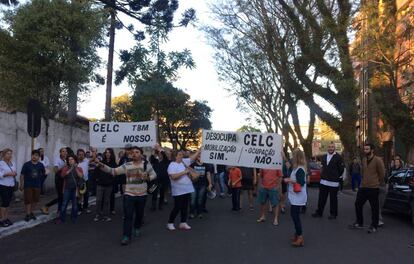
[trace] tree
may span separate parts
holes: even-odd
[[[124,27],[134,34],[136,40],[142,40],[144,36],[142,31],[133,32],[135,28],[131,25],[127,26],[117,17],[117,11],[125,14],[146,26],[150,26],[156,23],[161,23],[169,32],[173,27],[173,20],[174,14],[178,8],[178,0],[99,0],[108,10],[110,17],[109,42],[106,88],[105,118],[108,122],[110,118],[112,87],[113,64],[115,35],[115,30]],[[188,9],[183,14],[178,26],[187,26],[195,17],[195,13],[194,9]]]
[[[132,104],[131,97],[127,94],[125,94],[118,97],[113,98],[112,102],[111,115],[111,120],[118,122],[131,122],[133,121],[132,112]]]
[[[225,30],[214,28],[206,28],[210,41],[216,49],[216,63],[221,79],[231,83],[231,87],[230,91],[237,96],[240,101],[250,109],[258,116],[265,126],[268,132],[281,132],[285,138],[285,145],[291,149],[298,147],[296,142],[298,139],[305,151],[306,155],[310,158],[312,154],[313,131],[315,120],[315,114],[310,110],[310,121],[308,134],[305,139],[302,133],[296,107],[300,100],[290,91],[289,86],[281,77],[280,71],[271,63],[265,51],[261,40],[266,33],[262,26],[256,23],[249,23],[245,25],[239,21],[239,17],[235,15],[230,19],[229,13],[238,14],[240,10],[246,13],[250,10],[246,10],[233,5],[234,9],[221,11],[222,7],[218,6],[217,16],[219,20],[224,21],[226,26]],[[293,146],[291,143],[290,136],[293,140]],[[294,52],[287,51],[290,55]],[[247,6],[243,4],[243,8]]]
[[[125,79],[127,79],[130,86],[134,88],[139,81],[143,80],[149,80],[157,78],[162,82],[165,80],[168,81],[172,81],[176,79],[178,70],[182,67],[190,68],[191,69],[195,67],[195,63],[189,50],[185,49],[180,52],[175,51],[167,53],[160,46],[168,41],[168,35],[171,29],[165,24],[162,17],[158,14],[154,16],[153,24],[146,27],[146,31],[150,36],[149,44],[148,47],[138,40],[137,44],[132,49],[131,51],[123,50],[121,52],[120,57],[122,64],[120,68],[116,73],[116,78],[115,83],[119,84]]]
[[[259,132],[260,134],[261,130],[260,129],[249,125],[244,125],[238,129],[237,128],[237,132]]]
[[[16,0],[0,0],[0,4],[7,6],[14,6],[18,4],[19,2]]]
[[[13,11],[7,13],[4,20],[10,27],[0,31],[0,91],[3,95],[1,101],[5,104],[16,109],[24,109],[29,97],[39,99],[44,108],[44,118],[54,118],[61,108],[69,107],[76,116],[77,94],[86,91],[91,82],[100,80],[99,76],[93,73],[101,61],[95,49],[103,45],[102,38],[103,33],[104,17],[100,11],[93,8],[90,3],[74,2],[68,2],[60,0],[35,0],[30,3],[22,5]]]
[[[365,1],[362,5],[359,13],[354,22],[355,29],[357,30],[356,39],[354,43],[352,55],[355,56],[355,60],[361,63],[364,68],[368,70],[370,76],[369,85],[372,91],[376,106],[385,122],[393,128],[396,136],[401,140],[408,150],[414,147],[414,140],[411,134],[414,128],[414,122],[412,108],[413,103],[411,98],[404,100],[400,91],[410,90],[414,83],[413,79],[414,73],[414,53],[412,50],[412,33],[414,29],[414,24],[412,20],[414,16],[414,6],[409,4],[398,7],[396,1],[386,0],[384,1]]]
[[[188,145],[197,144],[200,136],[201,129],[211,129],[211,124],[209,120],[211,111],[205,102],[190,101],[190,96],[181,90],[174,87],[171,83],[156,78],[145,81],[138,81],[137,86],[132,97],[132,116],[134,121],[142,121],[158,118],[159,143],[163,140],[168,140],[172,145],[174,149],[186,149]]]
[[[226,30],[246,37],[260,49],[272,66],[284,87],[287,95],[294,95],[295,99],[303,101],[309,108],[314,113],[336,131],[341,138],[347,152],[353,155],[356,151],[355,127],[357,119],[357,113],[356,100],[358,92],[354,77],[351,57],[349,51],[349,40],[347,35],[352,15],[352,6],[349,1],[297,0],[286,1],[282,0],[273,1],[263,0],[246,1],[227,1],[222,5],[215,7],[214,12],[220,16]],[[332,112],[320,106],[321,100],[333,107],[336,112]]]

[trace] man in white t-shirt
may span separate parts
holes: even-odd
[[[48,175],[50,171],[49,170],[50,162],[47,156],[45,155],[44,150],[43,148],[39,148],[40,156],[40,161],[44,166],[45,170],[45,174],[41,176],[41,195],[44,195],[44,182],[45,182]]]
[[[328,147],[328,153],[322,157],[322,166],[320,186],[318,204],[318,208],[314,214],[311,215],[314,217],[322,217],[323,213],[327,200],[328,196],[330,196],[330,214],[329,219],[332,220],[336,219],[338,214],[338,201],[337,196],[340,184],[342,174],[343,174],[345,167],[343,160],[340,154],[336,153],[335,149],[335,145],[332,141]]]
[[[78,163],[78,167],[82,168],[82,170],[84,173],[83,179],[85,180],[86,184],[86,186],[89,186],[89,159],[86,158],[86,154],[85,150],[81,149],[78,149],[77,152]],[[85,212],[89,214],[92,212],[88,209],[89,201],[89,190],[88,190],[83,194],[83,198],[82,200],[82,196],[78,198],[78,208],[79,212]],[[83,199],[83,206],[81,203]]]
[[[63,200],[63,179],[60,175],[60,173],[62,169],[65,165],[66,163],[66,159],[68,155],[68,152],[66,147],[62,147],[59,151],[59,156],[55,159],[54,163],[55,183],[55,189],[57,194],[57,198],[52,200],[43,207],[42,206],[41,212],[44,214],[49,214],[49,207],[50,207],[55,204],[58,204],[58,207],[57,212],[59,216]]]

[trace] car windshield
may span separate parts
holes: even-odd
[[[409,184],[411,180],[414,175],[414,170],[402,170],[393,173],[390,179],[390,183],[393,183],[399,185],[409,185]]]
[[[392,177],[401,178],[403,178],[407,176],[407,171],[405,170],[401,171],[399,171],[392,173]]]

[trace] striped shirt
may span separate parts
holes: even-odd
[[[116,168],[111,168],[105,164],[102,169],[104,172],[109,173],[115,176],[126,174],[126,180],[125,195],[134,196],[142,196],[147,195],[147,183],[144,179],[146,173],[149,177],[150,181],[154,180],[157,176],[150,163],[147,163],[146,171],[144,171],[144,163],[142,162],[138,164],[134,164],[133,162],[128,162]]]

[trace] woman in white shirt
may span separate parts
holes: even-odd
[[[175,219],[180,212],[181,216],[181,220],[179,228],[185,230],[189,230],[192,228],[187,224],[188,210],[189,204],[191,197],[191,195],[194,191],[193,183],[192,183],[189,166],[196,158],[200,154],[200,150],[199,150],[189,158],[184,158],[184,151],[179,151],[173,154],[173,162],[171,162],[168,168],[168,173],[170,177],[171,183],[171,189],[175,204],[173,209],[170,214],[168,223],[166,228],[171,231],[176,230],[174,225]]]
[[[292,163],[293,169],[289,178],[285,178],[284,180],[288,185],[288,196],[291,206],[291,216],[294,224],[295,230],[295,234],[292,240],[292,246],[299,247],[304,246],[304,242],[302,226],[300,216],[301,208],[306,205],[307,200],[306,181],[306,159],[304,153],[299,149],[295,149],[292,153]]]
[[[0,210],[0,227],[7,227],[13,224],[8,218],[8,209],[11,202],[15,184],[15,178],[17,175],[16,168],[12,161],[12,149],[5,149],[3,152],[3,159],[0,163],[0,195],[1,199]]]

